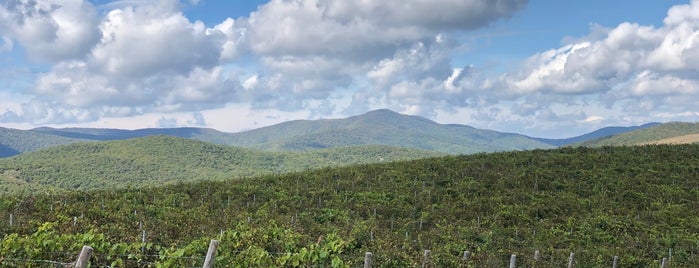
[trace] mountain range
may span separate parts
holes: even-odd
[[[43,127],[27,130],[0,128],[0,157],[6,157],[50,147],[78,142],[122,140],[157,135],[165,135],[191,139],[229,146],[235,146],[266,151],[298,151],[349,146],[370,145],[380,145],[409,148],[452,154],[469,154],[483,152],[489,152],[536,149],[548,149],[572,144],[590,146],[595,146],[596,140],[664,125],[659,123],[650,123],[639,126],[623,127],[607,127],[579,136],[562,139],[537,138],[514,133],[506,133],[455,124],[440,124],[422,117],[400,114],[386,109],[382,109],[355,116],[339,119],[297,120],[237,133],[228,133],[206,128],[153,128],[133,130],[85,128],[55,128]],[[692,129],[686,129],[685,134],[692,134]],[[614,143],[614,139],[602,144]],[[662,138],[673,138],[667,135]]]

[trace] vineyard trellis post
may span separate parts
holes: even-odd
[[[470,257],[471,253],[468,251],[464,251],[463,254],[462,260],[464,264],[464,265],[468,265],[468,264]]]
[[[424,253],[423,257],[422,268],[431,267],[430,262],[431,264],[431,258],[430,256],[431,250],[425,250]]]
[[[616,268],[618,267],[618,263],[619,257],[615,255],[613,259],[613,261],[612,268]]]
[[[516,266],[516,254],[512,254],[510,257],[509,268],[515,268]]]
[[[216,250],[218,245],[218,241],[213,239],[210,242],[209,246],[204,263],[203,268],[211,268],[213,265],[215,258]]]
[[[365,253],[364,262],[364,268],[371,268],[372,266],[372,258],[373,254],[371,252],[367,252]]]
[[[571,252],[568,259],[568,263],[567,267],[569,268],[573,268],[574,264],[574,255],[576,255],[572,252]]]
[[[92,254],[93,250],[93,248],[89,246],[86,245],[85,244],[79,254],[78,258],[75,262],[75,268],[87,268],[88,266],[89,260]]]

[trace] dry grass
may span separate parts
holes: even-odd
[[[699,143],[699,134],[688,134],[690,135],[685,135],[658,140],[649,142],[642,144],[684,144]]]

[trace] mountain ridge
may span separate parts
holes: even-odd
[[[40,127],[29,130],[0,129],[0,158],[11,156],[57,145],[78,142],[119,140],[158,135],[166,135],[193,139],[223,145],[270,151],[299,151],[346,146],[369,145],[386,145],[436,151],[452,154],[464,154],[501,151],[539,149],[547,149],[587,140],[619,134],[638,129],[654,126],[660,123],[650,123],[639,126],[623,127],[608,127],[578,136],[565,139],[549,139],[532,137],[516,133],[508,133],[457,124],[442,124],[420,116],[402,114],[386,109],[378,109],[363,114],[337,119],[293,120],[255,129],[233,133],[224,132],[209,128],[186,127],[176,128],[148,128],[132,130],[101,128],[60,128]],[[37,140],[46,140],[32,146],[19,146],[3,137],[2,133],[11,131],[15,137],[25,136],[23,143],[30,143]]]
[[[568,138],[558,139],[536,138],[537,140],[557,146],[562,146],[579,142],[607,137],[616,135],[636,130],[643,129],[655,126],[662,124],[658,122],[652,122],[641,125],[635,126],[629,126],[625,127],[621,126],[614,126],[604,127],[591,132],[586,133],[581,135]]]

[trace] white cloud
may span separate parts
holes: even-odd
[[[0,6],[0,18],[24,15],[24,27],[53,29],[55,33],[43,30],[41,34],[17,30],[15,36],[29,51],[31,55],[42,55],[40,46],[26,43],[40,42],[47,36],[56,35],[51,39],[56,45],[84,49],[84,54],[74,53],[62,58],[54,57],[57,61],[48,72],[39,76],[30,92],[36,96],[20,109],[7,114],[20,119],[38,123],[57,122],[84,122],[98,119],[103,116],[130,116],[157,111],[188,111],[218,107],[230,102],[237,102],[236,94],[240,86],[236,75],[224,71],[220,64],[223,58],[228,59],[234,55],[223,55],[228,39],[224,23],[233,23],[229,20],[214,28],[207,28],[200,21],[190,22],[179,10],[178,1],[165,0],[128,3],[120,2],[118,8],[108,11],[101,21],[82,19],[96,13],[90,3],[81,1],[59,1],[53,4],[45,1],[36,4],[22,2],[18,5]],[[80,24],[82,28],[96,30],[103,37],[97,39],[86,49],[75,43],[81,40],[65,33],[77,32],[75,24]],[[80,13],[78,8],[92,12]],[[69,37],[72,43],[62,40]]]
[[[279,81],[278,87],[259,89],[256,100],[267,101],[260,107],[282,106],[286,109],[305,109],[314,100],[322,100],[349,88],[356,91],[357,84],[373,88],[371,94],[389,96],[392,87],[407,80],[420,84],[447,78],[451,73],[449,52],[455,45],[455,41],[441,33],[454,30],[469,30],[484,26],[498,19],[509,16],[523,7],[526,1],[507,0],[501,1],[417,1],[409,2],[393,0],[389,1],[329,1],[319,0],[297,1],[281,1],[275,0],[263,6],[246,21],[245,39],[251,52],[261,56],[263,65],[269,69],[267,74],[258,76],[259,86]],[[264,79],[274,79],[265,84]],[[356,94],[364,95],[365,91]]]
[[[596,125],[608,122],[637,122],[662,115],[696,110],[699,91],[699,1],[670,8],[662,26],[648,26],[627,22],[608,28],[593,24],[590,35],[568,40],[561,46],[532,55],[513,71],[494,75],[483,66],[453,66],[454,54],[463,53],[459,37],[463,32],[487,26],[522,9],[527,2],[520,0],[353,1],[313,0],[274,0],[262,5],[247,17],[224,20],[214,26],[187,19],[180,9],[188,3],[175,0],[141,1],[119,1],[96,8],[86,0],[1,1],[0,13],[0,52],[26,50],[30,57],[51,64],[24,92],[23,105],[11,105],[0,112],[0,121],[43,124],[80,122],[86,124],[130,116],[146,120],[150,126],[164,124],[181,126],[191,124],[225,125],[225,109],[243,114],[240,107],[256,111],[281,111],[290,116],[320,117],[324,115],[355,114],[378,108],[388,108],[405,113],[444,117],[449,113],[457,114],[467,122],[513,131],[516,127],[550,129],[557,124],[565,127],[580,124]],[[254,117],[260,124],[277,120]]]
[[[99,32],[97,28],[97,15],[95,9],[90,3],[80,0],[31,1],[27,0],[7,1],[0,5],[0,32],[7,45],[7,40],[16,39],[27,51],[29,56],[37,60],[52,61],[58,61],[66,59],[79,58],[85,55],[99,39]]]
[[[604,112],[610,114],[604,120],[624,121],[622,113],[633,116],[638,119],[652,120],[652,114],[669,113],[696,109],[696,105],[699,101],[699,22],[697,14],[699,10],[699,1],[694,0],[689,5],[681,5],[671,8],[661,27],[639,25],[626,22],[609,29],[593,26],[593,33],[561,47],[536,54],[525,61],[517,72],[507,73],[498,78],[496,85],[502,87],[500,97],[511,100],[525,97],[531,100],[545,95],[551,97],[513,107],[513,111],[517,111],[523,115],[542,114],[556,104],[564,104],[584,111],[589,108],[579,101],[586,99],[599,102],[606,107]],[[596,117],[587,117],[583,122],[599,122]]]
[[[581,122],[585,123],[596,122],[604,120],[604,118],[600,116],[590,116],[581,121]]]
[[[244,50],[243,44],[245,40],[245,36],[246,30],[245,26],[238,26],[235,20],[228,18],[217,25],[212,29],[208,29],[207,33],[211,34],[214,30],[219,32],[225,36],[225,41],[222,46],[221,59],[223,61],[229,61],[237,58],[241,54],[242,54],[241,50]]]
[[[190,22],[181,12],[175,11],[168,5],[146,5],[135,7],[127,7],[110,11],[99,26],[103,37],[92,51],[88,61],[91,66],[97,68],[105,75],[125,77],[130,79],[139,78],[161,73],[168,73],[180,74],[187,73],[198,67],[208,68],[216,66],[219,62],[224,36],[218,31],[208,31],[202,22]]]
[[[293,54],[297,55],[306,54],[349,52],[354,56],[368,48],[392,47],[396,44],[409,44],[420,39],[433,37],[436,33],[446,30],[469,30],[484,26],[500,18],[511,16],[513,12],[522,8],[526,2],[521,0],[498,0],[488,1],[468,0],[406,1],[398,0],[376,1],[329,1],[325,0],[291,1],[273,0],[249,16],[251,48],[259,53],[279,55]]]

